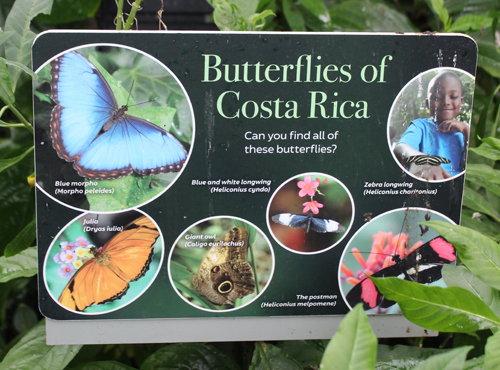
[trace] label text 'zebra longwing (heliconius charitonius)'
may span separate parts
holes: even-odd
[[[441,271],[444,264],[448,264],[456,260],[456,251],[454,247],[442,237],[436,237],[415,250],[402,259],[398,254],[391,257],[395,264],[380,270],[371,275],[373,277],[396,277],[407,280],[417,282],[422,284],[434,282],[442,278]],[[388,300],[380,293],[374,283],[370,279],[365,278],[351,289],[346,296],[347,301],[352,308],[357,304],[361,302],[365,310],[371,309],[376,307],[387,308],[395,304],[396,302]]]

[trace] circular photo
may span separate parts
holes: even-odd
[[[162,194],[175,180],[186,165],[193,140],[194,116],[189,98],[177,77],[158,60],[136,49],[114,45],[90,45],[69,50],[55,56],[36,71],[39,78],[34,84],[36,179],[38,188],[55,200],[74,209],[98,212],[113,212],[133,208],[148,202]]]
[[[390,211],[373,218],[357,231],[344,251],[339,276],[339,281],[344,299],[351,309],[361,302],[367,313],[376,314],[401,313],[399,306],[393,301],[386,299],[378,290],[375,285],[367,276],[380,277],[395,277],[424,284],[429,284],[445,286],[441,275],[441,271],[444,264],[454,263],[456,259],[456,252],[453,246],[435,231],[427,226],[420,224],[426,221],[442,221],[456,224],[442,214],[424,208],[405,208]]]
[[[394,158],[400,167],[410,175],[420,180],[435,182],[447,181],[464,173],[470,133],[470,124],[474,86],[474,76],[462,70],[454,68],[436,68],[422,73],[413,78],[400,92],[394,102],[389,116],[388,129],[388,138],[389,146]]]
[[[159,228],[150,217],[138,211],[129,211],[113,215],[89,213],[82,215],[67,225],[59,234],[49,248],[44,263],[44,279],[47,290],[53,299],[65,309],[76,313],[92,315],[106,313],[122,308],[132,302],[145,292],[157,276],[163,260],[163,243]]]
[[[217,217],[203,220],[187,229],[177,240],[169,258],[169,274],[172,284],[181,298],[196,308],[207,311],[228,311],[240,308],[254,301],[267,287],[271,280],[274,268],[274,255],[268,239],[257,227],[241,219],[225,217]]]
[[[350,193],[343,183],[331,176],[321,173],[307,173],[289,179],[276,190],[269,203],[267,211],[267,223],[272,235],[281,246],[293,252],[303,254],[312,254],[324,252],[338,244],[348,233],[354,218],[354,203]]]

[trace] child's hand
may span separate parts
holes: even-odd
[[[417,165],[413,163],[410,165],[409,172],[418,177],[427,180],[442,180],[447,179],[452,177],[452,175],[446,171],[440,166],[434,166],[426,164],[427,165]]]
[[[467,142],[469,137],[469,126],[466,124],[462,122],[453,120],[446,120],[442,122],[441,122],[437,129],[437,130],[445,133],[450,132],[459,132],[463,134],[465,142]]]

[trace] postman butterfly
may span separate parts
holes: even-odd
[[[306,228],[306,233],[311,229],[319,233],[325,233],[334,232],[339,233],[345,231],[345,227],[339,223],[333,220],[329,219],[325,219],[314,217],[314,215],[310,210],[306,215],[286,213],[279,214],[272,216],[272,220],[277,223],[293,228]]]
[[[439,236],[429,241],[413,251],[404,258],[402,258],[397,254],[391,258],[395,264],[380,270],[370,275],[373,277],[395,277],[424,284],[434,282],[442,278],[441,271],[444,264],[453,263],[456,259],[456,251],[452,244],[445,240],[443,237]],[[384,298],[375,285],[370,279],[365,278],[351,289],[345,298],[352,308],[358,303],[362,303],[365,310],[369,310],[378,306],[382,308],[388,308],[394,305],[396,302]]]
[[[438,156],[432,155],[416,155],[414,156],[410,156],[407,160],[407,164],[414,163],[417,165],[423,165],[428,164],[434,166],[438,166],[442,164],[446,164],[450,163],[450,160],[446,158]]]
[[[142,175],[148,175],[180,171],[184,164],[187,154],[183,146],[173,135],[156,125],[141,118],[126,114],[128,106],[119,107],[111,87],[98,69],[82,55],[74,51],[70,51],[54,59],[51,63],[51,89],[52,97],[56,104],[52,111],[50,124],[52,143],[59,157],[72,163],[79,176],[91,179],[115,179],[135,173]]]

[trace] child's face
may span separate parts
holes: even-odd
[[[459,81],[452,77],[446,76],[436,81],[426,102],[430,111],[431,116],[436,122],[440,123],[444,121],[454,119],[458,114],[463,101],[462,92],[462,87]]]

